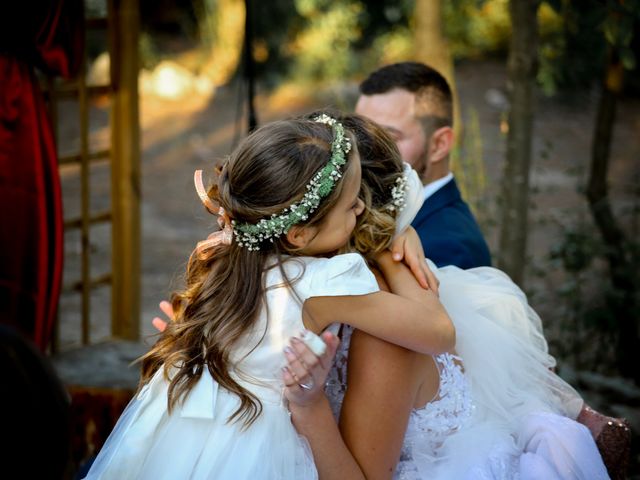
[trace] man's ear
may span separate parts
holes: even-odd
[[[304,249],[316,235],[316,231],[315,227],[305,226],[299,225],[295,225],[291,227],[286,235],[288,242],[293,246],[298,249]]]
[[[449,154],[453,146],[454,133],[452,127],[447,126],[437,129],[432,135],[429,144],[429,162],[434,163],[446,158]]]

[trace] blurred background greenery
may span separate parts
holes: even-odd
[[[296,80],[308,83],[343,81],[348,78],[358,78],[382,64],[412,59],[420,48],[414,41],[417,3],[440,3],[442,30],[454,61],[492,57],[503,58],[507,52],[511,29],[507,0],[444,0],[436,2],[352,0],[274,0],[267,2],[252,2],[252,49],[261,81],[270,86],[278,85],[284,80]],[[555,0],[540,3],[537,16],[541,39],[539,49],[540,69],[538,80],[546,93],[551,94],[563,89],[588,86],[602,70],[602,59],[606,46],[603,35],[612,43],[624,42],[622,53],[626,68],[637,74],[634,55],[638,42],[633,33],[637,25],[637,2],[607,2],[592,0],[577,2]],[[165,58],[175,58],[186,67],[198,72],[210,68],[209,60],[216,61],[216,83],[227,83],[237,71],[244,34],[245,2],[236,0],[141,0],[141,18],[142,22],[141,51],[143,66],[152,67]],[[631,75],[630,88],[639,88],[637,75]],[[189,51],[191,55],[177,55]]]

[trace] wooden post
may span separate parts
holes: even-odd
[[[139,339],[140,293],[140,204],[141,190],[140,167],[140,133],[138,100],[138,46],[139,16],[137,0],[110,0],[110,4],[111,66],[111,75],[113,94],[111,124],[112,146],[112,212],[113,216],[112,233],[112,336],[134,340]]]
[[[90,331],[91,327],[90,318],[91,288],[90,249],[90,176],[89,153],[89,103],[87,95],[86,76],[86,58],[83,57],[78,78],[78,101],[79,105],[80,147],[81,207],[81,290],[82,301],[81,314],[82,346],[90,345]]]
[[[466,173],[459,163],[459,158],[458,150],[461,145],[463,130],[461,112],[455,77],[453,60],[448,41],[443,30],[442,10],[444,5],[442,0],[416,0],[414,8],[414,59],[436,70],[445,78],[451,89],[453,100],[453,111],[454,145],[450,157],[450,168],[457,175],[458,184],[464,196],[468,182],[462,181],[462,176]]]

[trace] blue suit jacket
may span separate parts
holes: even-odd
[[[491,265],[490,252],[476,221],[468,206],[463,200],[455,180],[451,180],[425,201],[416,216],[412,224],[420,237],[426,257],[430,259],[438,266],[454,265],[464,269]]]

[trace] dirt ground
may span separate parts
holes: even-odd
[[[157,304],[179,285],[186,260],[197,242],[207,236],[215,221],[202,207],[193,188],[193,170],[210,168],[213,162],[226,156],[246,127],[236,123],[238,104],[238,87],[233,85],[218,89],[212,99],[195,96],[173,101],[147,96],[141,97],[142,153],[142,271],[141,330],[143,339],[152,334],[151,320],[158,312]],[[533,189],[528,252],[530,267],[527,282],[532,304],[541,315],[553,352],[567,339],[567,328],[561,325],[564,308],[559,302],[556,289],[567,279],[549,260],[549,253],[563,231],[572,225],[590,221],[584,197],[578,192],[588,163],[597,95],[586,92],[552,99],[539,95],[536,104],[534,151],[531,182]],[[91,354],[84,354],[80,346],[80,296],[76,293],[63,293],[60,304],[59,353],[54,357],[62,376],[70,382],[92,382],[96,384],[135,383],[135,369],[123,378],[121,369],[145,349],[144,344],[120,344],[116,348],[110,340],[110,289],[102,286],[91,297],[91,342],[97,345]],[[456,76],[465,125],[477,114],[480,129],[478,139],[487,180],[480,216],[493,253],[497,250],[496,201],[505,150],[504,136],[500,127],[504,117],[505,67],[501,62],[467,62],[457,67]],[[637,204],[639,195],[633,193],[640,178],[640,99],[626,99],[620,103],[612,148],[609,183],[616,212]],[[588,381],[567,367],[560,372],[585,387],[583,393],[593,405],[608,414],[628,416],[636,432],[640,431],[640,389],[621,380],[600,375]],[[354,82],[312,98],[259,95],[257,100],[258,118],[261,123],[306,112],[315,108],[334,105],[348,108],[356,98],[357,86]],[[94,275],[110,270],[110,227],[104,224],[91,230],[91,270]],[[96,164],[91,171],[91,210],[100,211],[109,207],[109,169],[107,164]],[[60,104],[60,151],[73,151],[78,144],[77,111],[75,104]],[[75,217],[80,212],[78,169],[66,167],[61,170],[66,218]],[[108,143],[108,103],[98,101],[91,110],[91,145],[95,150]],[[80,246],[78,233],[71,232],[66,235],[64,284],[69,284],[80,277]],[[637,235],[637,226],[625,225],[630,234]]]

